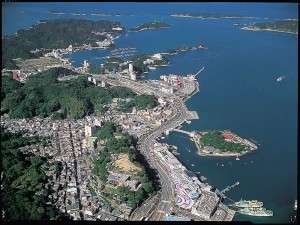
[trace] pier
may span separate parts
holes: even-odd
[[[230,185],[226,187],[226,188],[221,191],[219,192],[223,194],[226,192],[227,192],[233,188],[239,185],[239,182],[236,182],[232,185]]]

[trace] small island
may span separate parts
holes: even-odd
[[[213,13],[175,13],[170,15],[171,17],[184,18],[204,19],[255,19],[256,17],[245,16],[235,15],[224,15]]]
[[[281,32],[294,34],[298,35],[298,20],[290,19],[288,20],[282,20],[273,22],[259,23],[255,23],[254,25],[244,26],[241,28],[242,30],[259,31],[264,31]]]
[[[158,29],[169,28],[170,26],[171,25],[161,22],[148,22],[150,23],[145,23],[134,28],[129,29],[129,31],[136,32],[140,32],[146,30],[153,29],[151,30]]]
[[[213,130],[214,131],[198,132],[194,133],[192,139],[195,143],[197,147],[199,154],[203,156],[231,156],[238,157],[243,155],[249,152],[257,149],[256,145],[248,140],[242,138],[228,130],[221,131]]]
[[[196,50],[203,49],[209,49],[201,44],[199,44],[199,45],[191,47],[186,46],[175,48],[177,49],[172,49],[164,53],[160,53],[163,55],[176,55],[180,53]]]

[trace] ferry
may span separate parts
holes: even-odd
[[[281,76],[277,78],[276,81],[279,82],[281,82],[284,78],[285,80],[285,76]]]
[[[245,215],[256,216],[273,216],[273,212],[271,210],[267,210],[267,209],[260,207],[262,208],[244,208],[239,210],[238,212]]]
[[[240,208],[259,208],[263,206],[263,202],[262,202],[255,200],[243,200],[241,199],[240,201],[236,202],[235,203],[230,206],[232,206]]]

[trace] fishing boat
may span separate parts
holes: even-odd
[[[277,80],[275,81],[280,82],[284,79],[285,79],[285,76],[279,76],[279,77],[275,79]]]

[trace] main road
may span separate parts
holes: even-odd
[[[151,167],[157,170],[159,177],[161,186],[161,190],[157,195],[158,201],[147,200],[143,205],[136,209],[131,217],[132,220],[138,220],[142,218],[147,217],[151,220],[155,220],[156,221],[161,220],[163,216],[170,213],[175,200],[174,191],[174,186],[172,182],[168,173],[164,169],[162,164],[156,160],[150,153],[153,148],[157,138],[158,138],[164,133],[177,127],[186,121],[189,117],[186,106],[184,104],[184,100],[177,96],[173,95],[169,95],[151,87],[152,86],[145,83],[141,84],[133,81],[121,78],[122,79],[111,79],[107,76],[98,76],[94,74],[88,74],[106,81],[112,85],[126,86],[139,93],[147,93],[145,94],[153,93],[157,97],[166,97],[169,101],[173,98],[172,107],[172,117],[157,128],[151,131],[151,133],[146,134],[140,137],[138,143],[138,148],[145,157]]]
[[[174,187],[169,175],[164,169],[162,164],[154,159],[150,152],[153,147],[156,140],[159,137],[165,132],[169,130],[173,129],[180,125],[186,120],[188,116],[186,112],[186,108],[182,100],[176,97],[173,103],[173,111],[175,115],[169,120],[167,121],[159,127],[154,130],[149,134],[142,136],[139,140],[139,148],[148,161],[151,167],[157,169],[158,173],[161,183],[161,189],[159,201],[154,209],[151,215],[150,220],[160,220],[164,215],[169,214],[174,203]]]

